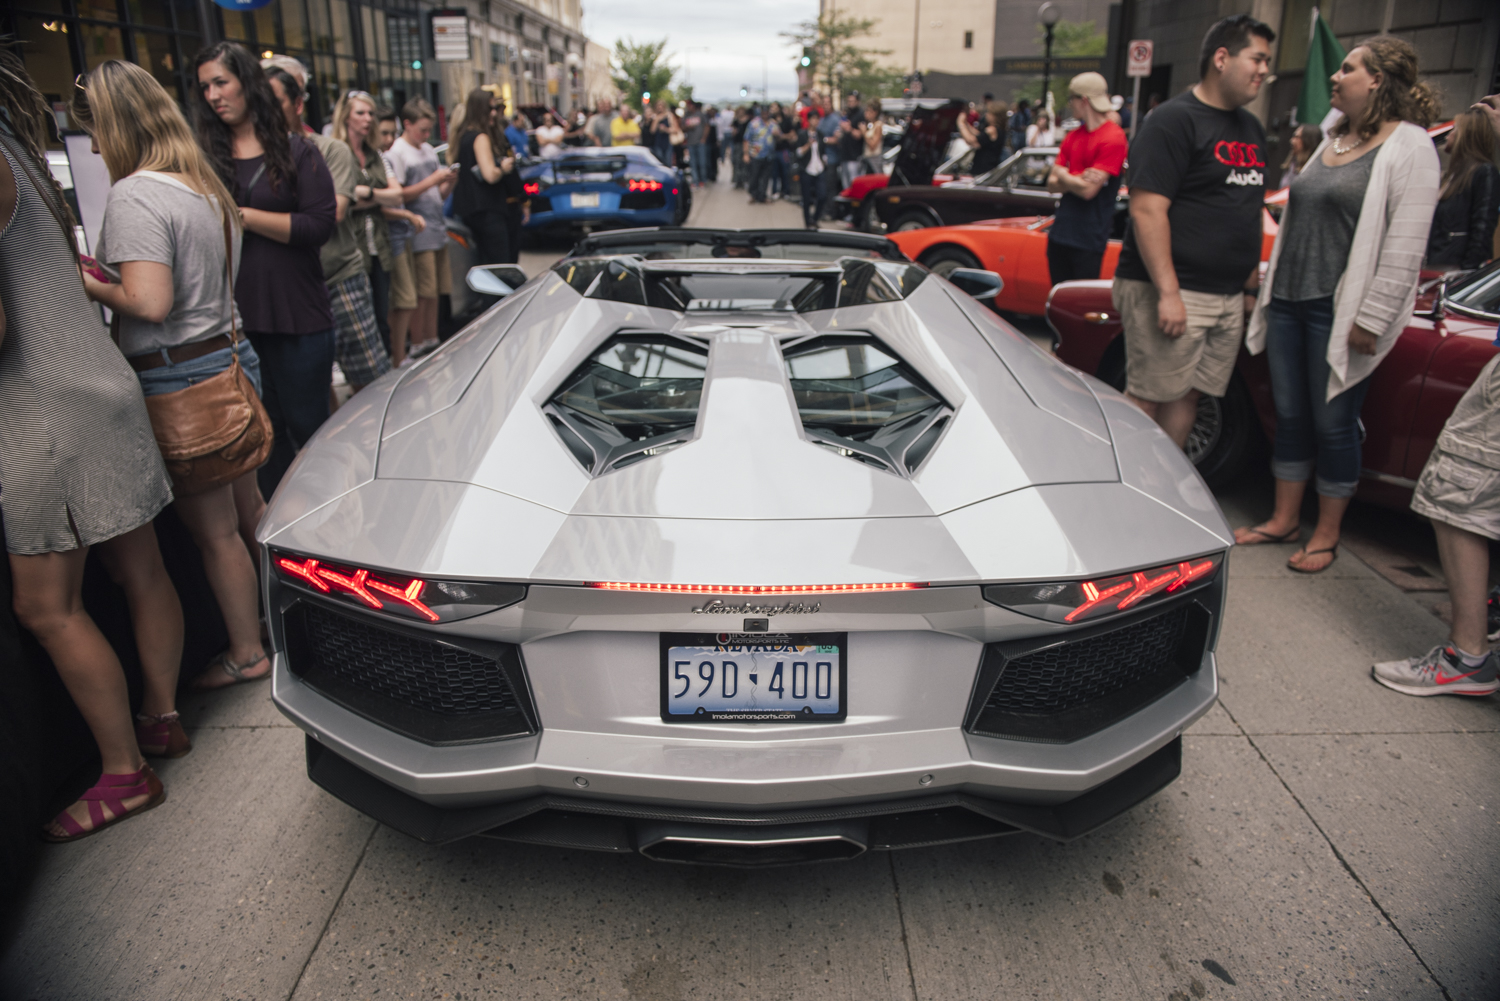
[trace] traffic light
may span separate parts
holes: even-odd
[[[739,95],[743,98],[748,95],[748,86],[742,86],[739,91]]]
[[[802,50],[802,56],[800,60],[800,66],[807,68],[813,66],[814,56],[814,48],[810,46],[804,46]]]

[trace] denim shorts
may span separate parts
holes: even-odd
[[[172,363],[136,373],[145,397],[180,391],[201,382],[227,369],[231,363],[231,348],[226,348],[177,364]],[[260,365],[258,356],[248,339],[242,338],[238,343],[238,354],[241,366],[259,395],[261,391]]]

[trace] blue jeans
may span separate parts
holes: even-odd
[[[180,391],[205,380],[229,368],[231,361],[231,348],[227,348],[178,364],[171,363],[137,373],[145,397]],[[247,339],[242,338],[238,343],[238,354],[241,366],[255,388],[257,393],[261,392],[260,362],[255,349]]]
[[[263,386],[262,399],[272,421],[275,437],[270,460],[259,470],[258,477],[263,496],[270,497],[299,451],[329,416],[329,397],[335,349],[334,330],[301,335],[255,333],[248,335],[259,356]]]
[[[1273,298],[1268,311],[1267,354],[1277,420],[1271,472],[1276,479],[1292,482],[1307,482],[1316,471],[1316,492],[1323,497],[1346,498],[1354,495],[1361,471],[1361,451],[1358,421],[1369,383],[1368,377],[1330,400],[1325,400],[1330,371],[1326,358],[1334,314],[1333,297],[1297,302]]]
[[[708,143],[699,143],[689,146],[692,181],[698,184],[706,184],[708,180],[708,170],[710,159]]]

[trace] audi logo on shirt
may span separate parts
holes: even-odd
[[[1264,167],[1259,144],[1221,141],[1214,147],[1214,155],[1219,162],[1232,167]]]

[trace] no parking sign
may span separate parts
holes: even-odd
[[[1133,40],[1128,43],[1127,77],[1149,77],[1151,73],[1153,50],[1153,42],[1149,40]]]

